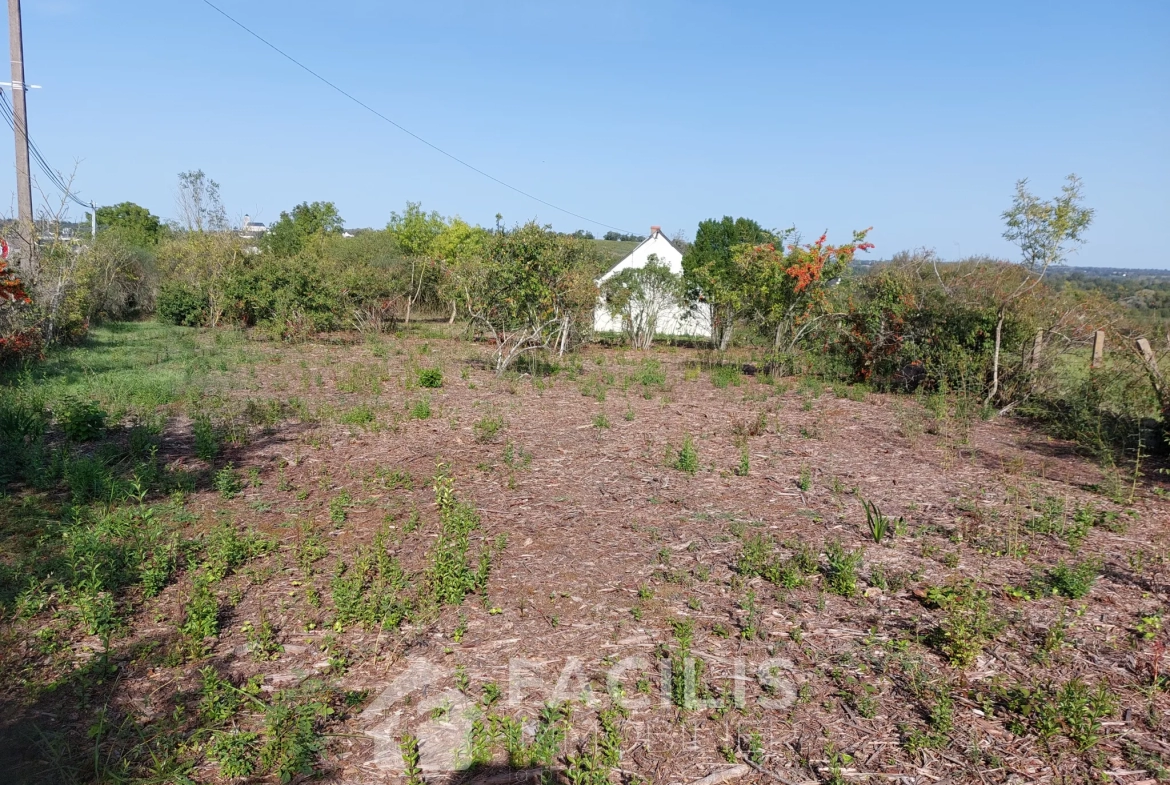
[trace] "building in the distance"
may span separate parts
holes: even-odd
[[[697,303],[688,305],[670,302],[659,306],[655,333],[659,335],[696,337],[709,337],[711,333],[711,316],[709,306],[705,303]],[[652,257],[656,257],[658,262],[667,266],[674,274],[681,276],[683,272],[681,253],[662,232],[660,226],[652,226],[649,237],[636,246],[630,254],[597,280],[598,286],[627,269],[644,267]],[[599,332],[621,332],[623,328],[622,318],[611,313],[603,299],[595,306],[594,329]]]
[[[263,223],[253,222],[248,215],[244,215],[240,236],[246,238],[256,238],[262,236],[268,232],[267,226]]]

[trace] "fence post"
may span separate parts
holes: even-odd
[[[1135,345],[1140,355],[1162,408],[1164,422],[1170,415],[1170,391],[1167,387],[1158,365],[1156,357],[1148,340],[1144,337],[1136,340]]]
[[[1105,346],[1105,331],[1099,330],[1094,333],[1093,351],[1091,364],[1091,368],[1095,369],[1101,366],[1103,362]]]

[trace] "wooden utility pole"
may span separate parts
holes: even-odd
[[[20,261],[28,273],[32,273],[35,262],[33,251],[35,243],[28,128],[26,104],[26,87],[23,58],[23,45],[20,0],[8,0],[11,62],[11,75],[13,102],[17,198],[21,256]]]

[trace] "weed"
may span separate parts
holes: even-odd
[[[426,398],[422,398],[414,403],[410,410],[410,415],[411,419],[423,420],[430,419],[432,415],[432,409],[430,400]]]
[[[1078,563],[1066,564],[1062,559],[1056,567],[1046,570],[1045,579],[1052,592],[1071,599],[1080,599],[1087,595],[1092,589],[1101,572],[1101,562],[1096,559],[1088,559]]]
[[[809,492],[812,488],[812,475],[810,467],[806,464],[801,464],[799,477],[797,483],[799,489],[804,492]]]
[[[931,587],[926,592],[926,604],[942,609],[944,615],[932,636],[932,642],[954,667],[965,668],[973,664],[987,642],[997,634],[1000,625],[994,618],[987,591],[977,588],[972,579],[939,587]]]
[[[213,485],[222,498],[227,499],[233,498],[240,493],[243,487],[242,481],[238,473],[234,468],[233,464],[230,462],[215,473]]]
[[[742,371],[738,366],[732,365],[719,365],[712,368],[710,375],[712,384],[717,388],[724,389],[730,386],[740,386],[742,383]]]
[[[250,621],[245,622],[241,629],[248,643],[249,651],[253,658],[259,661],[276,660],[284,649],[276,639],[276,632],[268,620],[262,616],[259,628]]]
[[[600,730],[581,743],[576,754],[571,753],[566,756],[565,780],[570,785],[609,785],[612,770],[619,765],[621,758],[621,733],[619,723],[621,715],[616,709],[606,709],[599,713]]]
[[[1035,733],[1046,743],[1059,733],[1064,733],[1074,744],[1079,752],[1084,752],[1096,745],[1101,735],[1101,720],[1116,712],[1117,701],[1103,682],[1094,689],[1077,677],[1060,686],[1050,683],[1034,687],[1019,686],[996,690],[996,696],[1004,707],[1016,716],[1008,725],[1009,729],[1020,735],[1029,731]]]
[[[904,519],[900,518],[895,522],[882,514],[876,503],[862,499],[862,503],[865,510],[868,530],[875,543],[880,543],[888,537],[892,537],[894,533],[904,526]]]
[[[527,469],[531,464],[533,458],[532,454],[524,450],[524,448],[509,441],[505,446],[502,457],[505,464],[509,469],[516,470],[520,470]]]
[[[741,453],[739,463],[734,472],[736,475],[741,477],[748,476],[750,472],[750,459],[748,449],[745,447],[741,449]]]
[[[338,525],[342,524],[346,521],[348,514],[348,509],[353,505],[353,501],[348,491],[343,490],[342,492],[329,501],[329,515],[330,519],[333,523]]]
[[[97,401],[84,401],[72,399],[66,399],[63,407],[57,416],[63,431],[68,439],[75,442],[85,442],[92,441],[100,437],[105,430],[106,420],[106,413]]]
[[[256,770],[258,751],[258,733],[235,730],[233,731],[221,731],[214,733],[208,746],[208,757],[218,764],[222,776],[229,779],[251,776]]]
[[[261,762],[265,769],[276,774],[281,782],[288,782],[297,775],[311,775],[324,743],[316,728],[320,720],[332,714],[334,710],[318,699],[300,703],[292,693],[279,692],[265,711],[265,741],[260,753]]]
[[[476,441],[487,443],[493,440],[503,428],[505,424],[503,418],[498,415],[485,415],[476,422],[473,427]]]
[[[593,419],[593,427],[599,430],[609,429],[611,426],[609,419],[604,413],[598,413]]]
[[[178,629],[187,641],[190,651],[196,656],[203,656],[207,650],[207,639],[217,637],[219,630],[219,601],[205,577],[196,577],[192,592],[184,606],[184,620]]]
[[[682,447],[678,451],[673,462],[673,468],[692,475],[698,471],[699,465],[698,455],[692,437],[688,435],[684,439]]]
[[[217,456],[220,450],[220,439],[209,417],[205,414],[197,414],[194,419],[193,424],[194,450],[197,458],[209,462]]]
[[[344,425],[351,425],[363,427],[367,426],[376,421],[376,415],[373,407],[365,404],[361,404],[350,409],[342,413],[338,419],[338,422]]]
[[[443,376],[442,371],[438,368],[424,368],[418,370],[417,379],[418,386],[424,388],[441,388],[443,384]]]
[[[419,738],[407,733],[399,741],[400,748],[404,763],[404,773],[407,785],[425,785],[420,764],[421,759]]]
[[[862,549],[847,551],[838,539],[826,544],[826,564],[824,570],[827,588],[832,593],[847,597],[853,597],[857,592],[858,571],[862,564],[864,553]]]

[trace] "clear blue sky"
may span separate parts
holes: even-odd
[[[1170,268],[1164,236],[1170,213],[1170,1],[1044,0],[956,2],[545,2],[214,0],[232,15],[409,129],[499,177],[560,206],[628,231],[645,233],[651,223],[692,235],[699,219],[730,214],[844,240],[850,230],[872,225],[877,258],[917,246],[933,247],[944,257],[982,253],[1013,257],[1000,222],[1017,178],[1028,177],[1040,196],[1055,196],[1066,173],[1079,173],[1097,220],[1074,264]],[[66,171],[78,160],[76,184],[83,197],[104,204],[132,200],[165,217],[173,216],[176,173],[200,167],[220,183],[229,215],[269,221],[302,200],[334,200],[350,227],[380,226],[408,200],[488,226],[500,211],[508,224],[534,218],[563,230],[606,230],[535,203],[462,168],[337,95],[245,34],[198,0],[24,0],[27,81],[45,86],[30,95],[30,132],[50,162]],[[12,143],[0,143],[0,195],[13,204]]]

